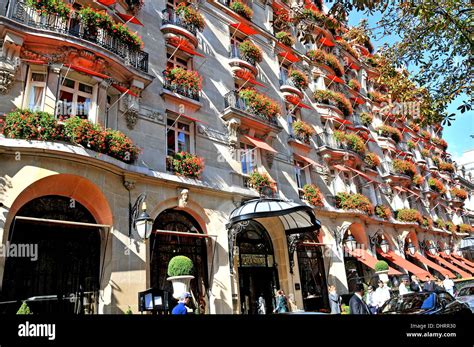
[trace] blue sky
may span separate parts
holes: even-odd
[[[467,96],[466,95],[462,95],[452,102],[448,108],[448,114],[455,113],[457,117],[450,127],[445,126],[443,132],[443,137],[448,143],[448,152],[452,154],[454,160],[459,159],[466,150],[474,149],[474,139],[469,136],[474,134],[474,116],[473,112],[461,114],[457,109],[457,108]],[[352,26],[357,25],[361,19],[368,18],[369,26],[371,28],[377,27],[377,21],[380,20],[381,16],[380,12],[374,13],[370,16],[358,11],[353,11],[349,16],[349,25]],[[397,37],[394,35],[390,35],[377,40],[371,39],[376,49],[386,43],[390,44],[396,41]],[[413,69],[413,66],[408,66],[408,70]]]

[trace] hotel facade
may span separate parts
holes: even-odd
[[[470,278],[474,268],[459,248],[460,241],[471,234],[474,221],[474,184],[450,158],[440,126],[419,127],[415,104],[396,104],[386,87],[378,82],[380,75],[370,42],[351,35],[352,31],[325,14],[320,3],[273,1],[164,1],[116,0],[42,1],[0,0],[0,106],[3,134],[0,138],[0,239],[2,243],[38,244],[38,259],[0,257],[0,302],[14,302],[36,297],[74,298],[69,305],[54,299],[35,306],[39,312],[123,313],[129,309],[138,312],[137,293],[152,288],[171,291],[166,268],[173,255],[185,255],[193,260],[195,271],[190,290],[205,314],[254,314],[259,296],[264,296],[270,313],[276,288],[293,295],[300,310],[328,310],[327,285],[334,284],[340,294],[350,293],[357,282],[371,282],[378,259],[388,262],[390,278],[406,275]],[[145,241],[135,231],[132,212],[146,212],[153,220],[153,232]]]

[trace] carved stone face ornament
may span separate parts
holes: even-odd
[[[178,207],[180,208],[184,208],[187,206],[189,197],[189,190],[187,189],[183,189],[179,192],[178,201]]]

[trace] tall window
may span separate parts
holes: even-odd
[[[231,32],[230,42],[231,58],[240,58],[240,56],[239,45],[244,41],[244,37],[240,35],[239,36],[239,32],[235,33],[236,32],[233,33]]]
[[[178,51],[177,53],[175,48],[171,49],[169,49],[167,53],[167,68],[181,67],[187,70],[191,70],[192,68],[192,59],[186,59],[180,56]]]
[[[192,125],[183,121],[185,120],[181,118],[177,119],[173,118],[167,118],[167,154],[172,157],[176,152],[180,152],[182,151],[191,153],[193,152],[191,140],[193,136],[193,130]]]
[[[308,165],[303,162],[297,161],[295,159],[294,163],[294,167],[297,185],[301,190],[308,182],[306,174],[306,169]]]
[[[35,111],[39,111],[43,110],[44,99],[46,86],[46,73],[41,73],[31,72],[31,78],[28,105],[29,109]]]
[[[84,119],[88,119],[91,108],[91,104],[93,97],[93,86],[67,78],[63,78],[60,90],[57,111],[57,117],[68,118],[71,116],[77,116]]]
[[[252,146],[245,143],[241,143],[240,146],[240,157],[242,172],[244,174],[250,174],[257,166],[256,162],[258,149]]]
[[[294,122],[300,119],[301,119],[300,111],[301,110],[293,105],[286,103],[287,117],[289,128],[289,132],[290,134],[294,134],[292,125],[293,123]]]

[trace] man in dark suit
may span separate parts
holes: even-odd
[[[435,290],[435,284],[432,280],[431,282],[430,276],[427,275],[425,278],[425,283],[423,285],[423,291],[426,292],[430,292]]]
[[[367,305],[362,298],[363,298],[364,292],[364,287],[362,283],[357,283],[356,286],[354,295],[351,298],[349,302],[350,309],[350,313],[353,314],[371,314],[371,313]]]

